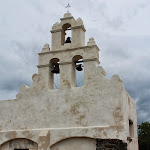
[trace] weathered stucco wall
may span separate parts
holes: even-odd
[[[65,90],[50,90],[48,91],[42,90],[38,87],[40,91],[34,87],[29,88],[22,92],[18,96],[19,98],[15,100],[2,101],[0,107],[0,116],[4,118],[0,120],[1,127],[1,131],[14,130],[23,130],[37,129],[48,128],[50,131],[50,143],[53,144],[66,138],[79,136],[80,137],[84,136],[93,138],[104,139],[110,138],[115,139],[120,139],[125,141],[129,143],[129,148],[132,145],[136,145],[137,139],[137,135],[133,136],[133,141],[135,144],[130,143],[126,140],[129,135],[128,119],[130,115],[131,117],[130,111],[126,111],[129,108],[128,103],[128,95],[125,90],[123,85],[118,76],[114,76],[110,79],[107,79],[102,73],[102,68],[97,66],[94,78],[91,83],[89,79],[88,85],[86,88],[82,87],[75,87],[71,89]],[[136,109],[134,102],[132,102],[132,109]],[[32,130],[31,135],[39,136],[39,134],[35,134]],[[7,109],[7,116],[5,115]],[[136,117],[135,115],[130,118]]]
[[[14,130],[27,129],[50,128],[63,128],[70,127],[93,126],[110,126],[123,125],[124,116],[124,112],[122,94],[124,92],[124,88],[122,83],[107,79],[103,75],[95,77],[95,85],[92,80],[92,85],[86,88],[82,87],[76,87],[71,89],[65,90],[61,90],[37,91],[31,88],[27,89],[27,91],[20,93],[19,98],[15,100],[2,101],[0,107],[0,113],[2,118],[0,121],[1,126],[1,130]],[[7,117],[5,114],[7,109]],[[96,69],[100,69],[99,67]]]
[[[34,149],[36,150],[38,144],[38,150],[47,150],[51,148],[53,150],[70,150],[79,149],[94,150],[96,147],[96,139],[118,139],[128,144],[128,149],[137,150],[137,129],[136,106],[133,100],[127,93],[121,80],[118,75],[113,75],[111,79],[107,79],[105,71],[99,64],[99,50],[93,38],[90,38],[86,47],[84,44],[85,39],[84,34],[85,30],[81,19],[75,20],[69,15],[65,19],[61,18],[61,24],[57,23],[53,26],[52,31],[53,36],[52,37],[53,47],[51,52],[48,44],[46,44],[39,55],[38,74],[32,75],[33,82],[31,86],[22,85],[20,88],[20,92],[16,95],[16,99],[10,100],[0,101],[0,145],[2,144],[1,150],[5,150],[6,148],[10,147],[11,141],[16,142],[20,143],[24,141],[30,140],[36,143]],[[84,87],[75,87],[75,60],[76,56],[83,58],[84,72]],[[72,43],[61,45],[56,43],[61,41],[59,36],[62,31],[60,29],[63,24],[68,22],[70,23],[74,34]],[[56,90],[53,89],[53,75],[51,71],[51,60],[54,58],[59,60],[60,74],[60,89]],[[78,40],[78,36],[83,37],[82,41]],[[71,149],[69,147],[70,143],[72,145]]]

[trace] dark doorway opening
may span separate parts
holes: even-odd
[[[30,150],[28,149],[13,149],[16,150]]]

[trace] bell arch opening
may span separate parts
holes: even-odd
[[[76,87],[80,87],[84,86],[84,72],[83,57],[81,55],[77,55],[75,56],[74,56],[72,60],[73,60],[73,76]]]
[[[54,58],[50,60],[49,71],[49,89],[59,89],[60,87],[60,72],[59,63],[59,59],[58,58]]]
[[[61,44],[64,45],[66,43],[71,43],[72,36],[71,25],[68,23],[67,23],[63,25],[62,28],[61,40]]]

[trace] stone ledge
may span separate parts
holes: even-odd
[[[70,19],[74,19],[74,17],[72,16],[70,17],[60,18],[60,20],[65,20]]]
[[[38,55],[41,55],[53,53],[57,53],[69,51],[80,49],[83,49],[96,47],[98,51],[99,50],[100,51],[98,47],[96,46],[98,45],[93,45],[89,46],[86,46],[73,48],[67,49],[58,50],[47,52],[42,53],[38,53]]]

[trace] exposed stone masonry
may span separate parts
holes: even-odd
[[[97,146],[96,150],[127,150],[127,144],[122,142],[121,140],[113,139],[97,139],[96,142],[97,142],[96,145]]]

